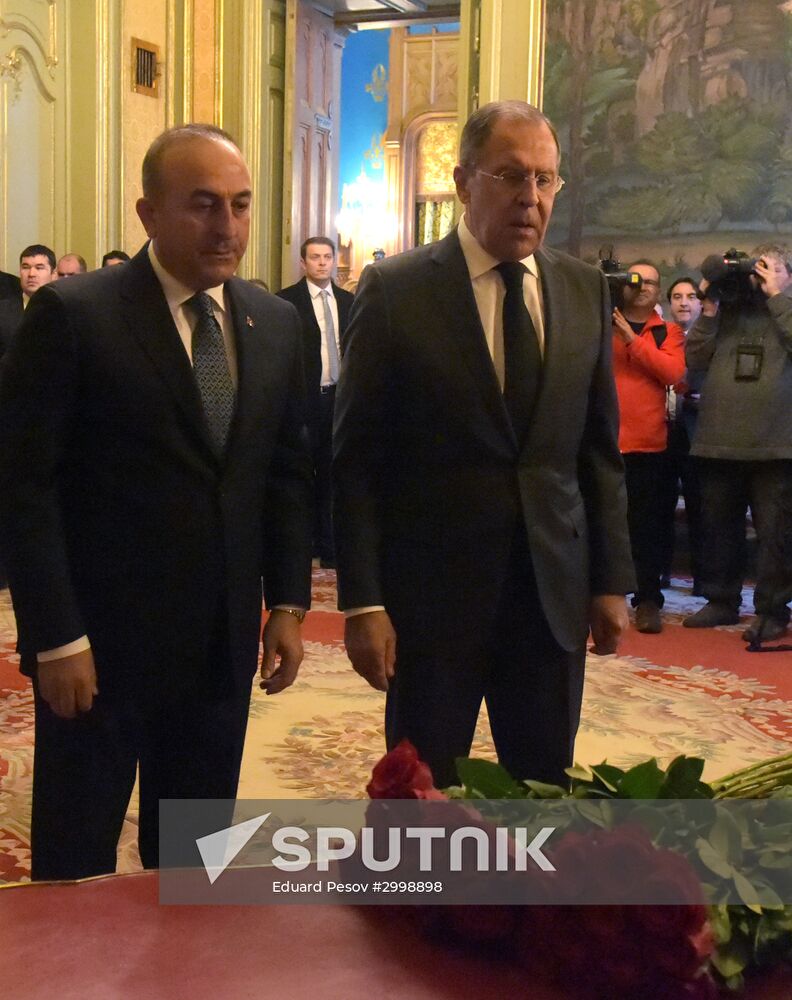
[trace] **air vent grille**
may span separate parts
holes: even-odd
[[[132,88],[134,92],[154,97],[158,96],[158,86],[160,73],[159,56],[159,47],[151,43],[133,37],[132,42]]]

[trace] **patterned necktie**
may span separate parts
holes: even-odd
[[[214,314],[211,297],[202,291],[193,296],[188,302],[195,312],[197,320],[192,337],[193,368],[211,438],[219,454],[224,453],[234,409],[235,392],[229,369],[222,330]]]
[[[323,289],[321,292],[324,314],[324,329],[328,355],[329,375],[331,383],[337,383],[339,375],[339,357],[332,311],[330,305],[330,293],[329,289]]]
[[[504,400],[518,443],[522,443],[528,429],[540,382],[542,362],[536,331],[524,299],[523,278],[527,270],[521,262],[503,262],[495,267],[503,279],[506,290],[503,306],[504,376]]]

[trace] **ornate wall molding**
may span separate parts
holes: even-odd
[[[67,214],[65,192],[67,171],[63,114],[65,86],[64,45],[68,15],[67,0],[48,0],[35,4],[21,0],[5,0],[0,17],[0,267],[16,271],[18,250],[35,237],[54,246],[65,239]]]
[[[405,29],[398,28],[391,31],[390,68],[391,74],[387,140],[385,144],[385,171],[389,214],[399,221],[398,231],[385,248],[390,255],[413,246],[414,233],[415,157],[417,137],[428,122],[457,120],[459,102],[460,34],[409,35]]]
[[[47,14],[36,21],[21,11],[10,11],[5,14],[0,14],[0,38],[4,38],[13,32],[19,32],[29,37],[37,50],[44,66],[49,70],[50,75],[54,80],[55,70],[59,63],[58,44],[58,22],[56,4],[57,0],[47,0]]]

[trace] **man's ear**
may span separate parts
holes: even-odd
[[[467,205],[470,199],[468,184],[468,177],[466,168],[460,165],[456,165],[453,172],[453,177],[458,197],[462,204]]]
[[[156,237],[156,212],[150,200],[145,197],[140,197],[136,203],[136,211],[147,234],[151,238]]]

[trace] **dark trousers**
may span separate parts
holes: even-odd
[[[331,386],[328,390],[320,394],[318,410],[311,431],[311,437],[313,456],[316,504],[315,539],[315,549],[322,560],[334,562],[334,547],[332,525],[332,485],[331,481],[332,443],[335,391],[335,386]]]
[[[389,750],[405,737],[413,743],[422,759],[430,766],[438,788],[458,783],[455,758],[469,754],[482,698],[487,706],[493,738],[499,761],[515,778],[569,785],[564,770],[571,765],[582,697],[586,636],[581,636],[580,648],[572,652],[564,651],[554,640],[540,605],[526,542],[517,544],[512,569],[502,593],[497,615],[477,639],[457,642],[412,642],[410,636],[397,634],[397,669],[386,700],[386,739]]]
[[[702,590],[707,599],[739,610],[745,566],[745,525],[749,505],[757,538],[756,586],[754,593],[755,612],[760,615],[768,615],[786,621],[789,617],[788,603],[792,597],[792,551],[785,539],[789,539],[790,495],[792,488],[792,461],[736,461],[717,459],[698,459],[702,498],[703,538],[703,569]]]
[[[671,574],[676,537],[676,510],[680,489],[684,499],[691,572],[695,584],[700,582],[702,561],[701,492],[698,474],[697,459],[689,455],[690,443],[687,427],[682,419],[678,419],[669,429],[668,447],[665,454],[660,497],[663,547],[662,566],[662,575]]]
[[[632,603],[652,602],[662,607],[664,600],[660,586],[661,575],[663,570],[663,531],[662,508],[660,500],[665,471],[665,453],[633,452],[624,454],[626,488],[628,504],[628,526],[637,586]]]
[[[132,698],[111,702],[99,696],[90,712],[68,721],[55,715],[41,697],[35,685],[35,744],[31,843],[33,880],[72,879],[115,872],[118,840],[139,763],[140,773],[140,810],[139,849],[144,868],[159,867],[159,800],[163,798],[204,798],[233,799],[236,795],[251,692],[216,700],[158,703],[151,699],[144,705]]]

